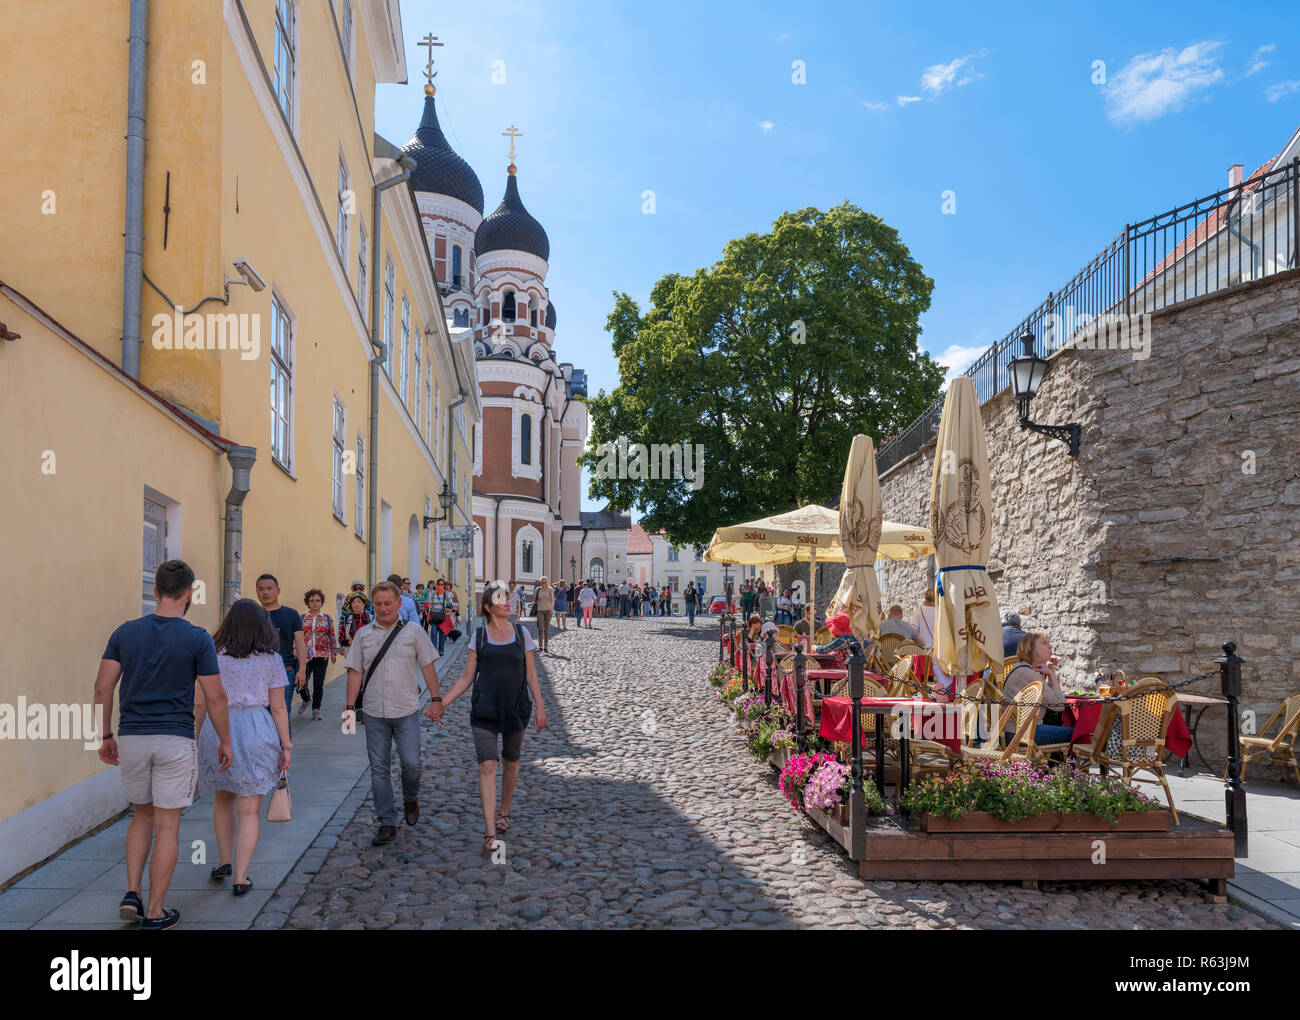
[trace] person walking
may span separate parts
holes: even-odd
[[[420,623],[419,611],[413,598],[406,592],[409,588],[409,579],[404,579],[395,573],[388,575],[386,580],[398,589],[399,597],[399,618],[405,623],[409,623],[419,627]]]
[[[213,640],[204,630],[184,620],[193,596],[194,572],[186,563],[175,558],[157,566],[153,591],[158,602],[154,612],[122,624],[109,637],[94,683],[94,701],[101,741],[97,756],[104,764],[119,767],[124,792],[134,811],[125,838],[127,888],[118,910],[122,920],[140,920],[141,931],[173,928],[180,920],[180,911],[164,907],[178,857],[178,834],[182,810],[192,803],[198,767],[195,733],[195,689],[201,689],[217,742],[217,769],[230,769],[233,759],[228,708]],[[120,680],[117,736],[112,729],[112,703]],[[147,907],[142,897],[145,863],[149,864],[150,887]]]
[[[549,635],[550,623],[555,607],[555,590],[549,585],[548,578],[543,575],[534,594],[534,603],[537,622],[538,643],[542,652],[549,652]]]
[[[693,582],[689,582],[684,593],[684,606],[689,625],[693,627],[698,604],[699,595],[694,586]]]
[[[372,616],[369,610],[369,601],[360,593],[349,595],[344,604],[344,608],[339,622],[337,643],[339,647],[345,649],[349,648],[356,633],[362,627],[371,622]]]
[[[619,617],[623,618],[627,618],[629,614],[629,608],[630,586],[625,580],[619,584],[618,589]]]
[[[327,663],[332,666],[336,660],[338,649],[332,618],[321,611],[324,603],[324,594],[319,588],[312,588],[305,593],[304,599],[308,612],[302,619],[304,651],[306,659],[306,675],[303,684],[300,688],[301,700],[298,711],[299,716],[305,712],[310,701],[314,719],[319,721]]]
[[[510,810],[518,778],[524,732],[536,703],[536,731],[541,732],[548,724],[536,671],[533,639],[524,626],[510,621],[507,593],[494,583],[485,588],[479,610],[487,625],[478,629],[461,677],[449,690],[434,717],[440,721],[448,708],[472,686],[470,721],[478,764],[480,796],[485,828],[483,851],[490,854],[501,848],[496,836],[511,831]],[[496,777],[499,759],[503,759],[500,810],[496,806]]]
[[[508,601],[510,611],[510,618],[517,621],[522,617],[523,598],[521,586],[516,586],[510,590]]]
[[[563,578],[556,583],[555,592],[554,610],[558,628],[562,632],[566,630],[566,621],[568,609],[569,593]]]
[[[431,719],[439,718],[441,700],[435,662],[440,656],[427,635],[419,626],[400,619],[400,587],[392,582],[381,582],[371,591],[375,619],[358,632],[344,662],[348,675],[344,723],[361,701],[377,830],[371,845],[385,845],[397,836],[396,816],[390,772],[393,744],[399,756],[406,825],[418,823],[420,774],[419,684],[422,678],[432,699],[424,714]]]
[[[279,691],[288,681],[279,656],[279,636],[267,613],[253,599],[237,599],[213,636],[221,679],[228,700],[229,728],[235,763],[228,769],[221,769],[219,739],[209,716],[205,697],[201,691],[196,704],[195,724],[198,732],[198,796],[214,791],[213,819],[220,861],[209,873],[213,880],[232,878],[232,893],[237,897],[248,894],[254,886],[248,872],[259,839],[261,800],[276,787],[279,775],[290,768],[292,746],[289,733],[289,719]]]
[[[440,656],[445,651],[446,632],[441,628],[452,612],[453,600],[447,589],[446,582],[440,579],[436,583],[436,587],[431,589],[432,593],[427,602],[428,617],[431,630],[431,636]]]
[[[582,610],[582,622],[588,629],[592,629],[592,615],[596,600],[595,590],[589,580],[579,593],[578,599]]]
[[[266,573],[259,576],[256,582],[256,589],[258,600],[269,616],[280,635],[281,645],[280,649],[289,683],[284,689],[286,709],[292,708],[294,690],[306,684],[305,666],[307,661],[303,634],[302,619],[299,613],[290,607],[282,606],[279,601],[280,587],[274,575]]]

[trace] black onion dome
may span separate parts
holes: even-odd
[[[484,207],[483,191],[479,179],[469,164],[452,150],[439,125],[433,96],[426,95],[423,115],[420,124],[412,138],[400,149],[418,164],[411,176],[412,187],[417,191],[443,195],[457,199],[471,206],[482,215]]]
[[[527,212],[519,196],[516,176],[512,172],[508,176],[505,196],[497,209],[483,220],[476,233],[474,252],[477,256],[494,250],[516,250],[536,255],[545,261],[549,259],[549,240],[540,223]]]
[[[548,299],[548,303],[545,318],[545,327],[553,331],[556,326],[556,312],[553,304]]]

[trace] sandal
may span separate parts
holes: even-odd
[[[485,836],[483,842],[483,853],[494,853],[501,848],[494,834],[490,836]]]
[[[510,831],[510,824],[509,815],[505,813],[500,813],[496,819],[495,826],[498,833],[504,833]]]

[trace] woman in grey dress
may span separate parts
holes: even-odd
[[[274,789],[281,771],[289,769],[291,756],[288,713],[281,690],[289,681],[279,651],[279,637],[265,609],[252,599],[237,600],[213,636],[221,679],[228,698],[233,763],[223,772],[217,760],[218,740],[210,721],[206,719],[206,705],[200,688],[195,696],[199,763],[198,796],[214,789],[213,819],[220,860],[210,875],[215,880],[233,876],[233,895],[243,896],[254,887],[247,872],[259,838],[261,798]]]

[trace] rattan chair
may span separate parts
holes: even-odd
[[[817,646],[821,646],[829,643],[833,637],[829,630],[825,627],[819,627],[816,631],[813,637],[813,644]]]
[[[793,626],[785,624],[777,624],[776,629],[777,639],[784,645],[788,647],[792,647],[796,636]]]
[[[887,696],[886,690],[882,685],[868,677],[863,677],[863,698],[882,698]],[[850,682],[848,676],[836,681],[831,688],[830,696],[839,697],[849,697],[849,686]]]
[[[1261,760],[1278,762],[1285,766],[1289,764],[1298,784],[1300,784],[1300,770],[1295,753],[1295,744],[1300,731],[1300,693],[1290,695],[1281,703],[1255,735],[1239,737],[1242,760],[1241,777],[1245,778],[1247,764],[1252,760]],[[1281,727],[1278,733],[1271,737],[1264,735],[1281,716]],[[1224,778],[1227,779],[1227,765],[1225,764]]]
[[[903,697],[919,695],[911,670],[911,656],[900,659],[888,672],[891,679],[888,697]]]
[[[1118,702],[1108,701],[1102,705],[1096,725],[1088,743],[1076,743],[1072,745],[1072,752],[1085,769],[1095,764],[1103,768],[1103,759],[1107,757],[1107,745],[1115,722],[1118,717]]]
[[[907,640],[903,635],[886,633],[880,635],[875,642],[878,648],[882,666],[886,670],[892,667],[896,660],[898,648]]]
[[[1163,763],[1167,730],[1177,704],[1176,692],[1167,682],[1157,677],[1143,677],[1128,688],[1116,702],[1121,729],[1121,756],[1118,760],[1111,757],[1102,748],[1100,762],[1120,771],[1124,783],[1138,782],[1161,785],[1176,825],[1181,823],[1165,775]],[[1138,779],[1137,772],[1150,772],[1154,779]]]
[[[1029,683],[1016,696],[1015,702],[1005,706],[989,739],[983,746],[962,747],[962,762],[968,764],[975,764],[982,761],[1011,760],[1026,760],[1028,756],[1023,749],[1023,738],[1026,731],[1036,724],[1041,697],[1042,683]],[[1002,746],[1004,730],[1014,725],[1015,731],[1011,739]]]
[[[1068,753],[1071,745],[1068,741],[1061,743],[1046,745],[1036,743],[1035,734],[1042,702],[1043,685],[1039,683],[1031,683],[1016,695],[1015,701],[1017,729],[1013,742],[1019,752],[1032,761],[1044,763],[1052,753]],[[1030,725],[1022,727],[1021,722],[1026,715],[1030,721]]]
[[[900,643],[894,651],[895,656],[900,657],[910,657],[914,655],[926,655],[925,649],[913,642],[905,640],[904,642]]]
[[[982,727],[983,713],[989,706],[980,703],[986,696],[982,681],[973,681],[957,698],[955,704],[959,717],[961,748],[976,747]],[[955,753],[945,744],[921,738],[911,740],[909,747],[913,774],[919,777],[923,773],[947,770],[962,763],[963,757],[961,753]]]

